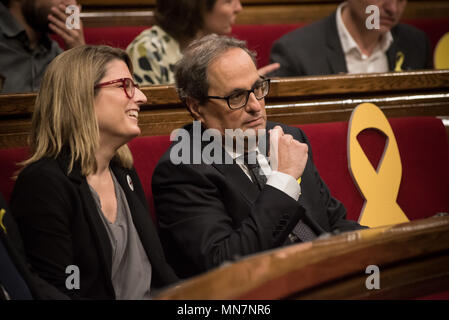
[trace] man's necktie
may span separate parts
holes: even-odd
[[[244,162],[248,169],[252,180],[258,187],[260,191],[267,182],[267,177],[263,173],[257,159],[255,152],[252,153],[248,153],[244,155]],[[290,241],[294,243],[300,241],[305,242],[315,240],[316,236],[312,229],[301,220],[300,220],[292,231],[289,237]]]
[[[265,185],[267,181],[267,177],[265,176],[261,170],[261,168],[257,160],[257,154],[254,152],[250,153],[248,153],[244,155],[244,162],[248,169],[252,180],[254,184],[258,186],[259,190],[262,190],[263,186]]]
[[[305,242],[314,240],[316,237],[316,235],[311,228],[307,225],[301,220],[299,220],[299,221],[289,236],[290,240],[294,243],[299,241],[298,240]]]

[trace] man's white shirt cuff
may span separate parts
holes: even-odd
[[[291,176],[287,174],[277,171],[272,171],[267,180],[267,184],[285,193],[296,201],[298,200],[301,193],[301,188],[299,183]]]

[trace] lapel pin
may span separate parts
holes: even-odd
[[[129,187],[133,192],[134,190],[133,183],[131,177],[128,175],[126,176]]]

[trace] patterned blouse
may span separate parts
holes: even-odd
[[[179,43],[162,29],[156,25],[139,34],[130,44],[126,50],[130,57],[133,65],[134,71],[133,75],[136,82],[140,85],[170,84],[175,82],[174,75],[174,67],[175,63],[182,58]]]

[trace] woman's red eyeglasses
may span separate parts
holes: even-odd
[[[95,89],[103,87],[112,84],[121,82],[126,95],[129,99],[130,99],[134,98],[135,88],[139,88],[139,85],[135,83],[132,79],[128,78],[121,78],[119,79],[113,80],[106,82],[100,83],[94,86]]]

